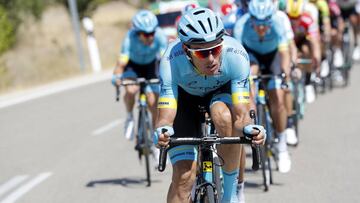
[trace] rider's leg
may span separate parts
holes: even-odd
[[[293,109],[293,99],[294,99],[290,89],[286,90],[285,89],[284,95],[285,93],[285,103],[287,119],[286,125],[287,143],[293,145],[297,144],[297,136],[294,128]]]
[[[176,146],[168,150],[168,155],[170,158],[173,168],[172,182],[169,189],[168,193],[167,202],[190,202],[191,191],[195,180],[196,174],[196,162],[198,155],[196,146],[186,145],[179,145],[181,146]],[[201,132],[200,128],[201,126],[200,120],[202,115],[200,115],[198,107],[198,97],[189,94],[179,86],[178,92],[178,96],[177,111],[173,126],[175,134],[174,133],[173,137],[199,137]]]
[[[277,145],[277,149],[279,153],[278,156],[279,161],[278,163],[280,172],[285,173],[289,172],[291,168],[291,163],[287,148],[286,137],[286,131],[285,131],[287,120],[287,114],[285,106],[285,99],[284,90],[280,89],[271,89],[273,90],[269,90],[269,98],[271,115],[273,119],[274,123],[275,130],[277,134],[279,141]]]
[[[191,192],[192,187],[195,181],[196,173],[196,161],[186,160],[176,162],[173,166],[173,170],[172,181],[169,188],[168,192],[167,201],[169,203],[179,202],[180,203],[187,203],[191,202],[190,194]]]
[[[135,97],[138,91],[139,91],[139,87],[138,87],[134,85],[128,85],[130,86],[126,86],[125,89],[124,100],[127,112],[132,114],[133,109],[135,102]]]
[[[154,126],[157,116],[157,103],[159,95],[158,94],[153,92],[150,92],[146,94],[147,98],[147,100],[148,106],[152,116],[152,122]]]
[[[357,42],[358,39],[359,31],[359,25],[358,25],[359,23],[358,14],[355,13],[351,15],[350,14],[349,18],[352,28],[353,28],[354,42],[355,48],[358,44],[358,40]]]
[[[241,149],[240,150],[240,160],[239,173],[237,191],[238,199],[242,202],[244,202],[244,176],[246,164],[246,154],[245,149],[243,145],[240,145]],[[255,85],[253,81],[251,79],[250,81],[251,86],[250,97],[250,109],[252,109],[256,110],[256,102],[255,100],[256,96]],[[251,63],[251,75],[256,76],[254,75],[258,75],[259,70],[259,66],[257,64],[253,63],[252,65]]]
[[[341,67],[344,63],[344,59],[343,54],[341,49],[342,45],[342,36],[344,25],[344,23],[342,17],[338,16],[340,17],[338,17],[332,20],[336,20],[336,26],[333,27],[331,31],[332,40],[331,40],[334,52],[333,57],[334,55],[333,65],[336,67]]]
[[[136,86],[127,86],[126,85],[125,90],[124,100],[127,112],[127,115],[125,123],[125,131],[124,133],[126,138],[130,140],[132,140],[134,136],[134,125],[135,125],[134,121],[133,112],[132,113],[133,109],[134,106],[136,93],[138,92],[139,88]]]
[[[155,125],[154,127],[157,117],[157,113],[158,113],[157,109],[158,93],[153,92],[149,92],[145,95],[147,96],[147,100],[148,108],[150,111],[151,112],[153,129],[155,129]],[[156,165],[156,169],[157,167],[157,163],[159,163],[159,159],[158,161],[160,151],[158,150],[160,149],[156,148],[153,144],[152,149],[152,150],[154,157]]]
[[[236,199],[236,193],[237,179],[239,171],[239,164],[240,149],[239,145],[220,145],[218,148],[219,155],[224,159],[223,173],[224,181],[224,193],[222,199],[224,201],[229,201],[232,199]],[[210,109],[213,122],[218,133],[222,136],[239,136],[238,134],[234,134],[232,129],[232,115],[230,110],[228,106],[223,102],[216,102],[212,104],[211,109]]]
[[[307,65],[303,65],[303,66],[305,70],[305,85],[306,101],[309,103],[311,103],[315,101],[315,92],[314,87],[311,83],[311,75],[314,70],[313,64],[305,64]],[[310,47],[308,43],[304,43],[301,47],[301,54],[303,58],[308,59],[312,59],[312,51],[313,51]]]
[[[287,118],[287,112],[285,106],[285,95],[284,90],[280,89],[269,90],[269,97],[270,105],[271,115],[274,121],[274,123],[275,129],[278,134],[284,132],[285,128],[286,128]]]

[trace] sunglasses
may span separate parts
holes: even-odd
[[[271,16],[268,17],[262,20],[257,19],[257,18],[252,16],[252,22],[253,22],[255,26],[265,26],[267,27],[271,25]]]
[[[198,49],[192,49],[188,48],[189,52],[194,56],[201,59],[205,59],[206,58],[211,54],[215,57],[219,55],[221,53],[223,44],[221,43],[214,46],[208,48]]]
[[[141,35],[146,38],[153,37],[155,33],[156,32],[145,33],[147,32],[139,32],[139,35]]]

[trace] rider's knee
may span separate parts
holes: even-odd
[[[174,166],[174,171],[172,179],[172,186],[178,189],[175,191],[191,191],[193,185],[195,181],[196,172],[194,168],[193,166],[192,168],[192,164],[189,160],[189,163],[185,163],[185,162],[182,163],[178,163],[177,166]]]
[[[275,110],[280,111],[285,110],[285,98],[283,94],[277,93],[278,94],[274,94],[274,95],[271,99],[271,101],[270,99],[271,105],[269,106],[273,106],[273,109],[277,109]]]
[[[217,125],[224,126],[231,126],[232,122],[232,116],[230,111],[227,107],[223,108],[216,108],[211,111],[212,118],[213,122],[217,124]]]

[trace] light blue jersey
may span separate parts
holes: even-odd
[[[235,25],[234,30],[234,37],[242,43],[245,47],[250,49],[253,51],[263,55],[271,52],[276,50],[276,49],[280,50],[287,49],[288,45],[287,32],[283,25],[280,17],[276,13],[272,16],[271,20],[271,24],[265,35],[262,40],[257,33],[254,28],[253,23],[255,23],[251,18],[249,13],[247,13],[238,20]]]
[[[204,96],[208,93],[219,88],[226,83],[231,82],[231,95],[233,104],[244,103],[249,103],[249,84],[248,80],[250,72],[250,67],[248,54],[240,43],[232,37],[224,36],[221,57],[220,73],[212,76],[201,75],[188,59],[183,49],[180,40],[177,40],[170,44],[163,57],[160,64],[160,70],[161,88],[158,108],[172,108],[176,109],[177,105],[178,91],[178,87],[180,87],[190,94],[197,96]]]
[[[167,38],[161,28],[156,28],[155,32],[154,41],[149,47],[141,42],[137,33],[133,30],[129,30],[122,44],[120,56],[120,61],[126,64],[130,60],[137,64],[141,65],[148,64],[154,61],[159,54],[161,55],[165,52],[167,45]]]

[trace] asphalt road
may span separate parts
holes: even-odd
[[[108,81],[100,82],[10,106],[0,109],[0,203],[22,202],[31,203],[50,203],[79,202],[83,203],[140,202],[164,202],[171,175],[170,165],[164,173],[159,173],[153,170],[153,184],[149,189],[144,181],[145,173],[144,165],[138,159],[134,149],[134,144],[126,140],[122,134],[124,119],[124,107],[122,103],[115,103],[114,90]],[[351,73],[352,77],[350,86],[344,89],[340,88],[319,97],[316,102],[307,106],[305,118],[301,123],[301,142],[299,146],[291,149],[293,163],[291,172],[287,174],[274,173],[274,184],[267,193],[262,191],[260,174],[247,169],[245,194],[247,202],[317,202],[360,202],[360,177],[359,173],[360,163],[359,149],[360,137],[360,97],[358,88],[360,87],[360,67],[356,66]],[[247,165],[250,169],[251,162]]]

